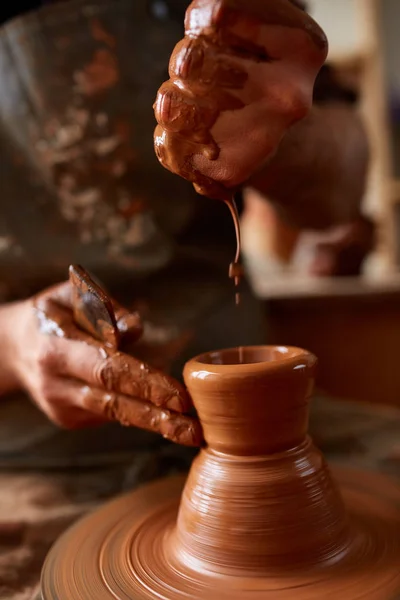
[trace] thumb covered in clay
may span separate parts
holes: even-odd
[[[323,32],[310,16],[290,0],[194,0],[188,8],[185,23],[185,37],[175,48],[170,61],[170,80],[161,86],[154,107],[158,125],[155,132],[155,148],[157,156],[164,167],[192,182],[198,192],[213,198],[225,199],[230,192],[243,183],[272,157],[287,129],[306,116],[312,104],[313,89],[316,77],[327,56],[327,41]]]

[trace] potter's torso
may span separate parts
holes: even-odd
[[[2,183],[0,221],[0,301],[6,301],[26,297],[65,277],[69,263],[80,263],[95,274],[126,305],[136,304],[148,320],[176,335],[182,329],[197,327],[201,334],[186,351],[186,358],[209,348],[245,343],[243,332],[254,342],[261,331],[257,324],[252,338],[250,323],[228,325],[238,317],[232,312],[234,293],[226,272],[235,250],[234,227],[226,206],[196,196],[190,184],[162,169],[155,156],[153,146],[154,116],[152,106],[159,84],[166,79],[169,54],[181,36],[186,0],[161,1],[139,0],[72,0],[45,7],[6,23],[0,31],[0,173]],[[1,433],[0,460],[12,454],[18,462],[47,463],[50,456],[64,463],[72,453],[75,462],[90,447],[97,456],[104,456],[103,435],[58,432],[24,399],[2,399],[0,406]],[[116,427],[107,437],[107,452],[159,443],[158,439]],[[223,308],[214,318],[207,317],[219,307]],[[178,375],[185,356],[175,370]],[[225,301],[231,306],[228,312],[223,307]]]
[[[52,3],[7,22],[0,30],[0,175],[2,183],[0,221],[0,301],[24,298],[66,277],[69,263],[79,263],[98,277],[111,293],[127,306],[134,304],[145,313],[144,317],[183,327],[193,323],[225,295],[230,286],[226,273],[228,262],[234,251],[234,230],[228,210],[221,204],[199,198],[189,184],[159,166],[153,147],[154,115],[152,106],[159,86],[167,74],[170,52],[181,36],[187,0],[69,0],[61,3]]]
[[[7,22],[0,31],[0,172],[2,184],[0,228],[0,267],[2,299],[23,297],[47,284],[65,278],[68,263],[80,262],[114,288],[161,270],[175,258],[177,240],[196,219],[195,213],[201,206],[190,185],[167,172],[158,164],[153,147],[154,116],[152,106],[157,89],[166,76],[170,52],[181,36],[186,0],[167,2],[144,0],[89,0],[71,1],[49,6]],[[222,215],[229,237],[230,223],[228,214]],[[204,232],[204,240],[210,237],[211,226]]]

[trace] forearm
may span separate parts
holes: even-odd
[[[308,117],[291,129],[283,139],[276,154],[270,162],[250,180],[250,185],[256,189],[273,204],[286,220],[303,229],[324,229],[340,224],[354,221],[361,214],[361,206],[366,186],[369,162],[369,150],[367,136],[362,122],[354,108],[339,105],[314,107]]]
[[[20,386],[14,367],[14,359],[13,328],[15,324],[15,316],[14,316],[16,304],[5,304],[0,306],[0,397],[19,388]]]

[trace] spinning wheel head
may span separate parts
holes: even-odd
[[[170,540],[173,534],[184,480],[177,478],[156,482],[108,504],[79,523],[63,536],[53,548],[45,564],[42,577],[42,596],[35,600],[146,600],[182,600],[187,597],[193,600],[292,600],[293,596],[301,600],[319,600],[327,596],[349,600],[386,600],[400,596],[400,488],[382,476],[335,469],[334,475],[340,486],[352,525],[352,536],[348,551],[335,562],[303,571],[291,566],[266,573],[265,577],[221,576],[217,573],[201,573],[196,571],[196,564],[185,568],[177,558],[168,555]]]

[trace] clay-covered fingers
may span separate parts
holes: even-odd
[[[118,352],[110,353],[99,343],[77,330],[69,332],[70,337],[44,336],[45,341],[39,356],[40,373],[39,384],[35,386],[33,393],[36,402],[52,421],[61,427],[72,429],[96,425],[112,420],[117,421],[126,426],[134,426],[158,433],[170,440],[183,445],[196,446],[200,445],[202,440],[202,432],[200,424],[195,418],[183,414],[191,409],[192,405],[189,395],[181,384],[165,374],[128,355]]]
[[[84,385],[71,379],[61,379],[53,376],[44,380],[42,385],[37,388],[35,395],[35,400],[37,404],[53,423],[64,429],[77,429],[96,426],[115,420],[125,426],[133,426],[162,435],[163,437],[181,445],[197,447],[201,445],[203,440],[203,433],[199,422],[194,418],[174,412],[128,396]]]
[[[165,438],[181,445],[196,447],[201,446],[203,439],[203,435],[200,423],[194,418],[171,411],[141,400],[113,392],[108,392],[101,389],[86,387],[81,389],[79,396],[82,408],[95,414],[117,421],[126,426],[135,426],[145,430],[160,434]]]
[[[177,78],[186,82],[191,82],[199,88],[202,86],[207,86],[211,87],[217,85],[222,88],[233,89],[241,89],[246,81],[247,75],[242,69],[238,68],[234,60],[229,60],[228,54],[234,54],[228,50],[223,48],[210,36],[203,35],[199,40],[186,37],[177,44],[169,64],[169,74],[172,79]]]
[[[159,90],[154,107],[156,119],[160,127],[159,134],[164,130],[176,135],[183,136],[193,144],[193,150],[203,154],[210,160],[218,159],[219,150],[210,133],[220,113],[220,107],[224,106],[226,110],[237,110],[244,106],[243,102],[231,92],[243,88],[247,78],[247,72],[228,57],[221,57],[221,48],[204,38],[197,40],[186,37],[177,46],[170,62],[170,81],[164,83]]]
[[[34,333],[39,334],[27,358],[31,369],[23,369],[25,384],[35,401],[51,420],[62,427],[75,428],[99,424],[105,421],[115,420],[125,425],[135,426],[158,433],[171,440],[184,445],[198,446],[202,439],[201,426],[197,420],[184,414],[190,411],[192,405],[189,395],[181,384],[161,371],[128,354],[108,346],[77,326],[74,320],[72,287],[69,282],[50,289],[35,298],[30,306],[36,318]],[[115,313],[115,319],[122,334],[133,339],[141,336],[142,328],[138,315],[123,308],[115,302],[113,306]]]
[[[286,131],[297,121],[305,117],[312,104],[312,92],[316,76],[326,57],[327,43],[324,33],[308,15],[289,0],[194,0],[187,10],[185,24],[185,37],[175,48],[170,61],[170,80],[161,86],[154,108],[158,124],[154,137],[156,154],[164,167],[192,182],[199,193],[215,198],[225,199],[240,185],[246,181],[273,156]]]
[[[166,408],[181,413],[188,412],[192,406],[190,398],[183,385],[162,372],[125,353],[105,351],[101,346],[95,343],[89,345],[81,343],[77,340],[68,340],[64,339],[57,342],[58,353],[53,355],[54,363],[50,366],[60,375],[77,379],[85,382],[91,386],[141,399],[161,408]]]

